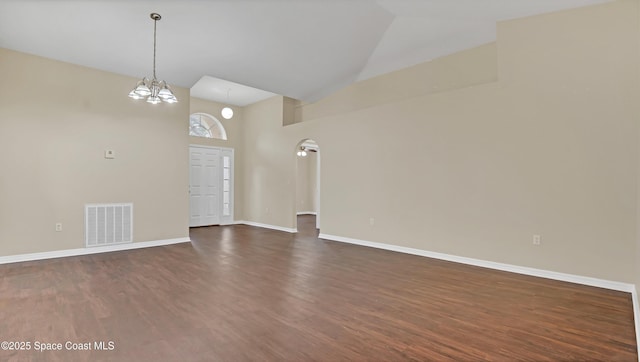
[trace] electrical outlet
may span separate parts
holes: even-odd
[[[539,235],[533,235],[533,245],[537,245],[537,246],[541,245],[541,236]]]
[[[61,232],[62,230],[62,223],[56,223],[55,226],[55,231],[57,232]]]

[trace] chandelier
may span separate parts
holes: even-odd
[[[164,80],[158,81],[156,75],[156,29],[157,21],[161,20],[161,15],[151,12],[150,17],[154,22],[154,41],[153,64],[153,78],[151,79],[145,77],[137,83],[134,89],[129,93],[129,97],[137,100],[146,98],[147,103],[156,104],[163,102],[170,103],[175,103],[178,101],[166,82]]]

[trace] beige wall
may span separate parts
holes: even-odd
[[[296,146],[302,139],[294,141],[286,139],[282,134],[283,104],[283,96],[277,96],[244,108],[243,130],[245,150],[244,165],[244,202],[243,206],[244,220],[291,228],[295,227],[295,195],[296,191],[295,180]]]
[[[498,24],[497,58],[499,81],[436,93],[420,94],[338,114],[317,111],[330,116],[282,127],[282,97],[276,97],[245,108],[245,219],[287,227],[294,226],[295,207],[291,181],[295,176],[295,145],[304,138],[314,138],[322,149],[321,174],[322,233],[623,282],[636,282],[636,205],[638,157],[638,41],[638,2],[623,1],[506,22]],[[481,46],[448,65],[445,57],[438,61],[438,71],[456,73],[462,65],[472,75]],[[361,92],[357,96],[366,100],[370,88],[357,91],[358,84],[343,92]],[[532,246],[532,234],[542,234],[542,246]],[[378,85],[382,88],[394,75],[387,75]],[[484,65],[477,72],[486,74]],[[414,74],[420,79],[424,71]]]
[[[490,43],[429,62],[423,63],[394,72],[356,83],[337,92],[315,103],[298,102],[294,112],[294,121],[298,122],[341,114],[357,110],[380,105],[418,96],[443,92],[496,81],[498,76],[496,43]]]
[[[640,134],[639,132],[638,137],[638,152],[639,152],[637,169],[638,171],[637,178],[636,207],[637,229],[636,236],[637,240],[636,249],[636,261],[635,282],[637,291],[640,292]],[[636,72],[635,90],[636,94],[640,94],[640,62],[638,62]],[[640,58],[640,20],[637,21],[637,34],[639,34],[636,40],[636,47],[637,57]],[[640,318],[636,317],[636,332],[637,340],[640,341]],[[636,112],[640,115],[640,102],[636,102]],[[640,19],[640,6],[637,6],[636,13],[637,11],[637,19]],[[636,310],[636,316],[640,315],[640,310]],[[636,305],[635,308],[640,308],[640,305]],[[636,120],[640,123],[640,117]],[[640,126],[639,125],[638,130],[640,132]]]
[[[212,139],[208,138],[189,136],[189,143],[193,145],[201,145],[213,147],[224,147],[234,149],[234,220],[242,220],[243,216],[243,177],[244,173],[243,160],[244,156],[243,149],[243,107],[238,107],[232,106],[234,113],[233,117],[228,120],[223,118],[220,114],[221,110],[228,105],[193,97],[190,97],[190,114],[197,113],[205,113],[211,115],[219,121],[225,129],[227,136],[227,140]],[[188,119],[186,123],[188,130]]]
[[[308,171],[308,191],[307,195],[308,199],[308,205],[310,205],[309,211],[313,212],[317,212],[318,207],[317,204],[317,176],[318,178],[317,171],[318,171],[317,166],[319,154],[314,152],[308,152],[308,159],[309,164]]]
[[[317,153],[313,152],[307,152],[307,156],[303,157],[297,157],[296,161],[297,165],[296,175],[297,173],[296,184],[297,188],[296,199],[296,211],[299,213],[312,212],[316,212],[316,177],[317,157]]]
[[[128,98],[127,94],[136,83],[136,79],[6,50],[0,49],[0,200],[0,256],[84,247],[84,204],[91,203],[134,202],[134,242],[188,237],[188,135],[186,127],[189,111],[188,89],[174,88],[180,102],[172,105],[165,104],[154,106]],[[116,159],[108,160],[102,156],[105,149],[115,149]],[[63,232],[55,232],[55,222],[63,222]]]

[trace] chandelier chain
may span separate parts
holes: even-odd
[[[156,76],[156,35],[157,19],[154,18],[154,44],[153,63],[153,78],[154,80],[157,79]]]

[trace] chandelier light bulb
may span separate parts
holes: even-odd
[[[175,97],[169,88],[166,85],[159,91],[158,96],[163,100],[167,100],[173,97],[174,99]]]
[[[129,97],[131,97],[133,99],[140,100],[138,99],[143,99],[144,97],[135,92],[135,90],[133,90],[129,93]]]
[[[161,99],[157,96],[151,96],[147,98],[147,102],[156,105],[154,104],[159,104],[161,101]]]

